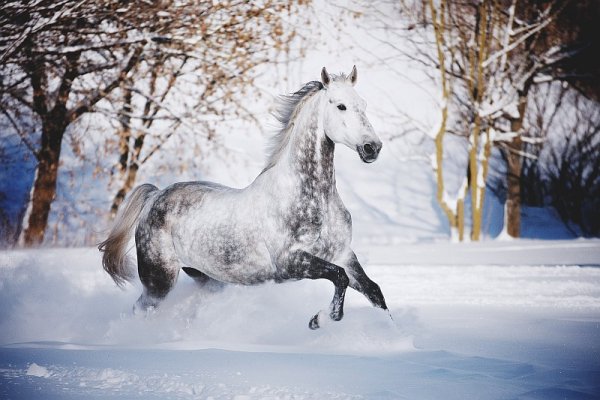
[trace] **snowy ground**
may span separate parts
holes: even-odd
[[[211,292],[199,291],[185,275],[159,311],[145,318],[131,316],[130,309],[140,290],[135,285],[121,292],[101,269],[97,251],[90,248],[0,252],[0,399],[133,399],[347,399],[600,399],[600,256],[600,241],[541,242],[517,241],[472,245],[424,244],[377,246],[363,242],[358,249],[371,277],[381,284],[395,321],[353,292],[348,292],[345,319],[311,332],[306,326],[313,313],[327,305],[333,290],[328,282],[302,282],[252,287],[229,287]]]

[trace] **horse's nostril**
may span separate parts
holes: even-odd
[[[365,144],[363,147],[364,152],[368,155],[370,155],[374,153],[375,151],[372,145],[370,144]]]

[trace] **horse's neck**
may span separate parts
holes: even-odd
[[[319,104],[320,98],[316,97],[306,104],[297,116],[294,122],[294,130],[286,152],[286,159],[282,161],[287,163],[303,188],[303,190],[318,191],[328,195],[335,187],[334,152],[335,145],[324,133],[322,117]]]
[[[324,134],[322,117],[319,113],[320,107],[318,94],[304,104],[302,108],[290,124],[293,131],[288,132],[289,139],[275,162],[262,172],[253,185],[262,191],[264,187],[270,188],[269,192],[281,199],[285,198],[289,195],[295,197],[294,201],[300,200],[296,196],[318,199],[320,204],[331,199],[331,195],[335,190],[334,149],[336,145]]]

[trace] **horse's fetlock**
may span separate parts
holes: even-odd
[[[339,310],[330,312],[330,318],[334,321],[339,321],[343,318],[344,314],[342,309]]]
[[[311,330],[315,330],[319,328],[320,327],[318,318],[319,314],[314,315],[309,322],[309,327]]]

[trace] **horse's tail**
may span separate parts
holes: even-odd
[[[112,278],[119,287],[122,287],[126,282],[131,280],[134,276],[128,259],[126,256],[127,250],[126,248],[136,227],[143,209],[151,194],[159,188],[150,184],[143,184],[134,189],[121,209],[116,216],[114,225],[111,230],[107,239],[98,245],[98,249],[103,253],[102,260],[103,268]]]

